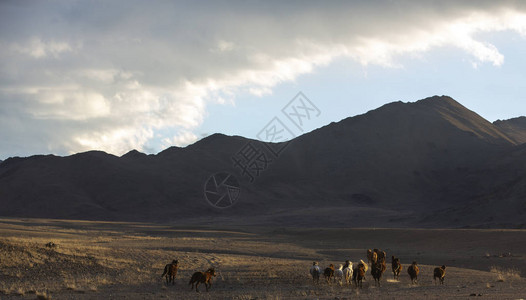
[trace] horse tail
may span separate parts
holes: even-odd
[[[162,275],[161,276],[161,277],[165,276],[168,272],[168,265],[166,265],[164,269],[164,271]]]

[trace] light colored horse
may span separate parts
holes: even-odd
[[[343,265],[340,264],[338,270],[337,268],[334,272],[335,281],[337,281],[341,286],[343,277],[344,274],[342,268],[343,270]]]
[[[310,273],[313,279],[314,284],[315,283],[319,283],[319,279],[320,277],[321,271],[319,267],[317,262],[313,262],[313,264],[311,268],[310,269]]]
[[[347,267],[343,269],[344,279],[345,277],[345,283],[347,284],[351,284],[353,275],[353,266],[352,262],[349,262]]]

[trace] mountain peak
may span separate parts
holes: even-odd
[[[147,154],[137,151],[139,150],[134,149],[121,156],[121,158],[127,158],[129,159],[147,157]]]
[[[421,103],[439,105],[444,105],[461,106],[463,107],[460,103],[451,97],[446,95],[438,96],[439,95],[436,95],[429,97],[416,101],[416,103]]]
[[[451,124],[459,129],[466,132],[470,132],[478,137],[483,139],[491,143],[498,144],[507,143],[516,144],[516,142],[491,123],[476,113],[470,110],[454,99],[448,96],[434,96],[416,102],[413,104],[429,107],[439,113],[443,119],[447,120]]]

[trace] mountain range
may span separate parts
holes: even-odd
[[[371,111],[330,124],[298,137],[287,143],[271,144],[236,136],[214,134],[184,148],[171,147],[155,155],[147,155],[134,150],[120,157],[98,151],[90,151],[69,156],[39,155],[23,158],[16,157],[0,162],[0,215],[10,217],[52,218],[181,223],[254,225],[348,227],[461,227],[526,228],[526,117],[490,122],[448,96],[435,96],[414,102],[393,102]],[[212,198],[215,186],[208,180],[226,178],[216,173],[231,174],[232,188],[217,188],[217,194],[231,196],[238,200],[231,207],[217,209],[206,200]],[[256,159],[251,166],[258,167],[245,169],[235,162],[250,156]]]

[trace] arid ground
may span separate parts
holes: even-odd
[[[177,226],[140,223],[126,223],[0,218],[0,299],[272,299],[438,299],[442,298],[479,299],[526,299],[526,270],[526,230],[396,229],[346,229],[294,228],[197,226]],[[368,271],[362,289],[344,285],[321,283],[314,286],[308,273],[312,261],[318,261],[323,268],[331,263],[340,264],[348,259],[354,262],[366,259],[367,248],[379,248],[386,251],[389,259],[392,254],[400,257],[404,269],[399,281],[393,280],[388,258],[388,268],[382,279],[382,287],[376,287]],[[188,282],[192,272],[205,270],[214,266],[218,273],[209,292],[201,285],[199,294],[190,289]],[[164,265],[177,258],[181,266],[174,286],[166,285],[161,275]],[[418,284],[412,285],[406,271],[409,263],[415,260],[419,263],[421,271]],[[444,286],[434,284],[432,276],[433,268],[443,264],[448,267]],[[47,242],[54,242],[56,247],[46,247]]]

